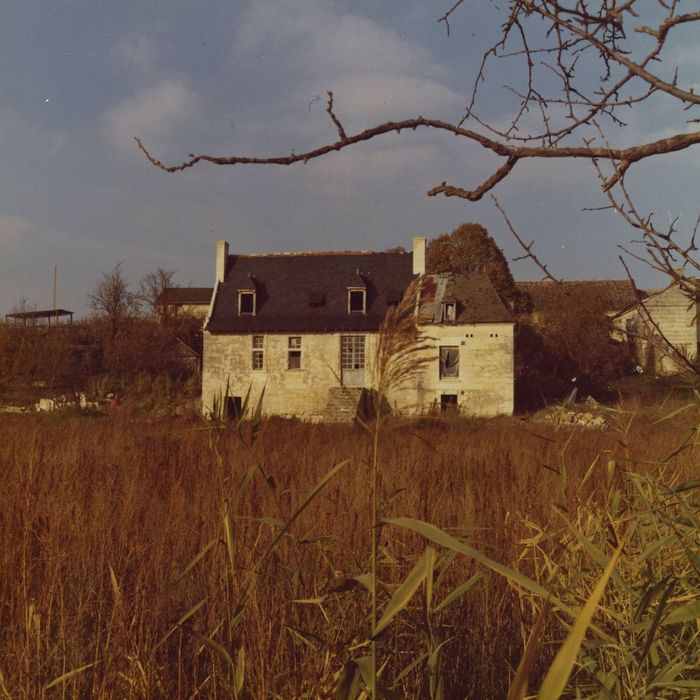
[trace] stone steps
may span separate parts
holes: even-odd
[[[354,422],[356,416],[365,390],[360,387],[348,387],[338,386],[329,389],[327,400],[323,415],[324,422],[345,423],[350,423]]]

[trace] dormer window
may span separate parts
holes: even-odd
[[[348,288],[348,313],[366,313],[366,290],[357,288],[358,289]]]
[[[239,315],[255,315],[256,309],[256,295],[254,290],[238,290],[238,311]]]
[[[457,315],[456,302],[451,301],[449,302],[443,302],[442,314],[444,323],[455,323]]]

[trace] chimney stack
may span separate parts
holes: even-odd
[[[216,283],[223,283],[226,271],[227,260],[229,253],[229,245],[227,241],[219,240],[216,245]]]
[[[424,275],[426,270],[426,237],[414,236],[412,240],[413,266],[413,274],[418,275]]]

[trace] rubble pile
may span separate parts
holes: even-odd
[[[550,423],[559,426],[573,426],[591,429],[602,429],[607,427],[606,413],[607,409],[596,401],[593,397],[589,396],[585,400],[582,406],[569,403],[549,407],[535,418],[538,422]],[[584,407],[585,410],[576,410]]]

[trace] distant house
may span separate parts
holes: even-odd
[[[614,338],[627,341],[631,344],[636,362],[641,369],[659,375],[671,375],[685,370],[698,359],[700,339],[699,306],[697,290],[694,299],[677,281],[664,289],[646,292],[642,299],[633,303],[613,316]]]
[[[513,411],[513,319],[485,275],[425,275],[425,238],[416,237],[411,252],[357,252],[254,255],[231,255],[224,240],[217,243],[216,284],[209,314],[205,322],[202,380],[202,398],[205,411],[224,405],[231,414],[239,411],[247,394],[254,406],[262,395],[262,412],[268,415],[296,416],[311,420],[351,418],[363,396],[377,387],[376,351],[382,324],[388,309],[398,304],[414,279],[421,289],[416,311],[418,328],[424,335],[421,354],[426,363],[385,398],[396,413],[413,414],[436,408],[453,408],[467,414],[490,416]]]
[[[161,292],[154,303],[159,310],[159,316],[168,318],[179,315],[186,314],[203,318],[207,315],[213,291],[212,287],[168,287]]]
[[[635,360],[640,369],[660,376],[674,374],[687,369],[688,365],[684,360],[692,362],[698,358],[698,343],[700,339],[698,321],[698,305],[675,283],[662,290],[636,290],[631,280],[611,280],[565,281],[558,283],[549,280],[534,282],[517,282],[518,288],[528,293],[532,302],[531,317],[535,326],[546,320],[547,316],[557,312],[562,294],[586,306],[593,303],[609,317],[611,325],[611,338],[616,341],[629,343]]]
[[[527,293],[532,303],[531,316],[535,324],[543,321],[549,315],[557,312],[563,295],[569,299],[580,302],[583,306],[589,306],[592,300],[609,315],[614,315],[636,303],[638,298],[633,285],[629,280],[584,280],[555,282],[550,280],[540,281],[520,281],[516,283],[519,290]]]

